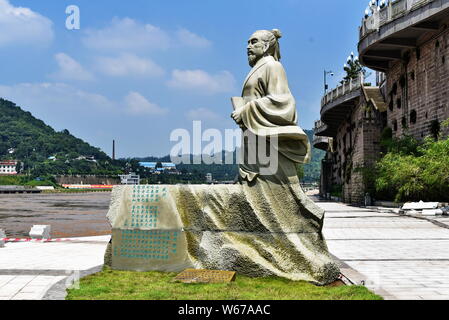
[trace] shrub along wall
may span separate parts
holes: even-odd
[[[388,152],[376,165],[374,173],[375,177],[374,181],[377,197],[387,200],[393,200],[387,198],[394,198],[396,202],[415,201],[432,201],[449,202],[449,138],[439,140],[435,141],[431,138],[427,138],[421,143],[408,135],[398,140],[392,140],[388,146]]]

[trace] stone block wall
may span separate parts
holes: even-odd
[[[364,203],[365,193],[367,189],[365,185],[363,170],[366,170],[373,166],[380,156],[380,139],[382,130],[382,126],[380,113],[367,103],[362,93],[360,100],[356,104],[346,120],[339,128],[336,138],[336,146],[333,158],[334,184],[339,184],[343,185],[343,201],[349,203],[360,204]]]
[[[404,62],[395,62],[387,73],[387,84],[388,126],[392,128],[395,138],[407,133],[420,140],[427,136],[432,135],[431,124],[436,121],[440,123],[449,118],[449,44],[449,30],[445,30],[437,36],[426,40],[416,49],[410,50]],[[449,128],[441,128],[441,133],[449,135]]]

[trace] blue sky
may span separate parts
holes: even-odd
[[[174,144],[169,140],[171,131],[178,128],[192,129],[192,120],[201,120],[204,128],[231,129],[236,127],[230,117],[231,110],[230,97],[240,95],[242,83],[249,71],[246,55],[246,41],[254,30],[279,28],[282,32],[281,51],[291,90],[296,98],[301,128],[311,129],[315,120],[319,119],[320,100],[323,93],[323,69],[333,70],[336,76],[328,81],[334,87],[344,74],[342,67],[351,51],[356,52],[359,25],[368,0],[331,1],[279,0],[274,1],[232,0],[135,0],[131,1],[107,0],[0,0],[0,97],[11,100],[58,130],[67,129],[73,134],[110,153],[113,138],[117,141],[117,156],[122,157],[167,155]],[[65,25],[67,16],[65,10],[68,5],[76,5],[80,8],[81,30],[68,30]]]

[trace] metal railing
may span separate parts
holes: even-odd
[[[435,0],[390,0],[388,4],[382,8],[375,9],[373,14],[368,17],[363,19],[360,28],[360,39],[373,32],[378,31],[380,27],[394,20],[407,14],[408,12],[413,11],[425,5],[434,1]]]
[[[322,98],[321,105],[322,108],[326,105],[337,99],[342,96],[343,96],[360,88],[361,88],[362,84],[363,84],[364,78],[362,73],[360,73],[357,78],[347,81],[342,84],[329,92]]]

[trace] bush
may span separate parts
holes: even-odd
[[[383,159],[379,161],[376,167],[376,177],[375,181],[376,191],[380,193],[394,195],[394,200],[398,202],[413,201],[449,201],[449,139],[434,142],[431,138],[426,139],[423,144],[411,141],[410,137],[405,137],[390,150]]]
[[[15,185],[20,185],[22,184],[22,180],[20,176],[0,176],[0,185],[6,185],[10,186]]]

